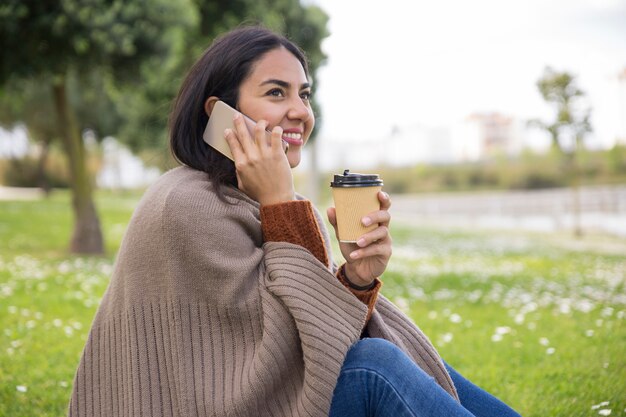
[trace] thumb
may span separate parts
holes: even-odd
[[[336,211],[334,207],[331,207],[327,209],[327,213],[328,219],[330,223],[335,229],[335,231],[337,226],[336,215]]]

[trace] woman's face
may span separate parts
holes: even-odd
[[[267,120],[269,130],[279,125],[283,130],[283,140],[289,144],[287,156],[290,166],[294,169],[301,161],[301,150],[311,134],[315,121],[309,100],[311,92],[311,87],[301,64],[296,57],[285,48],[280,47],[264,54],[253,66],[251,74],[244,80],[239,89],[238,110],[254,120]]]

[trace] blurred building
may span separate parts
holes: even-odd
[[[499,113],[476,113],[451,126],[432,127],[416,124],[400,127],[394,126],[388,135],[378,139],[348,141],[339,139],[319,138],[321,143],[316,145],[320,153],[320,168],[324,170],[346,168],[367,168],[381,165],[392,166],[406,166],[420,163],[435,164],[447,164],[482,161],[502,155],[509,156],[519,154],[525,145],[526,130],[523,123],[510,116],[503,115]]]
[[[479,161],[501,156],[513,156],[519,154],[524,145],[524,126],[514,118],[497,112],[490,113],[475,113],[470,115],[452,129],[452,142],[453,162]]]

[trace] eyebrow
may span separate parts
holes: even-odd
[[[270,79],[265,81],[260,84],[262,86],[269,84],[275,84],[280,86],[284,88],[288,88],[292,85],[291,84],[285,81],[277,79]],[[308,88],[312,87],[311,86],[311,84],[307,82],[308,83],[304,83],[300,86],[300,90]]]

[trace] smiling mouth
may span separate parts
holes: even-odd
[[[285,141],[290,144],[295,145],[302,145],[303,142],[302,137],[302,133],[289,132],[287,133],[283,133],[282,138]]]

